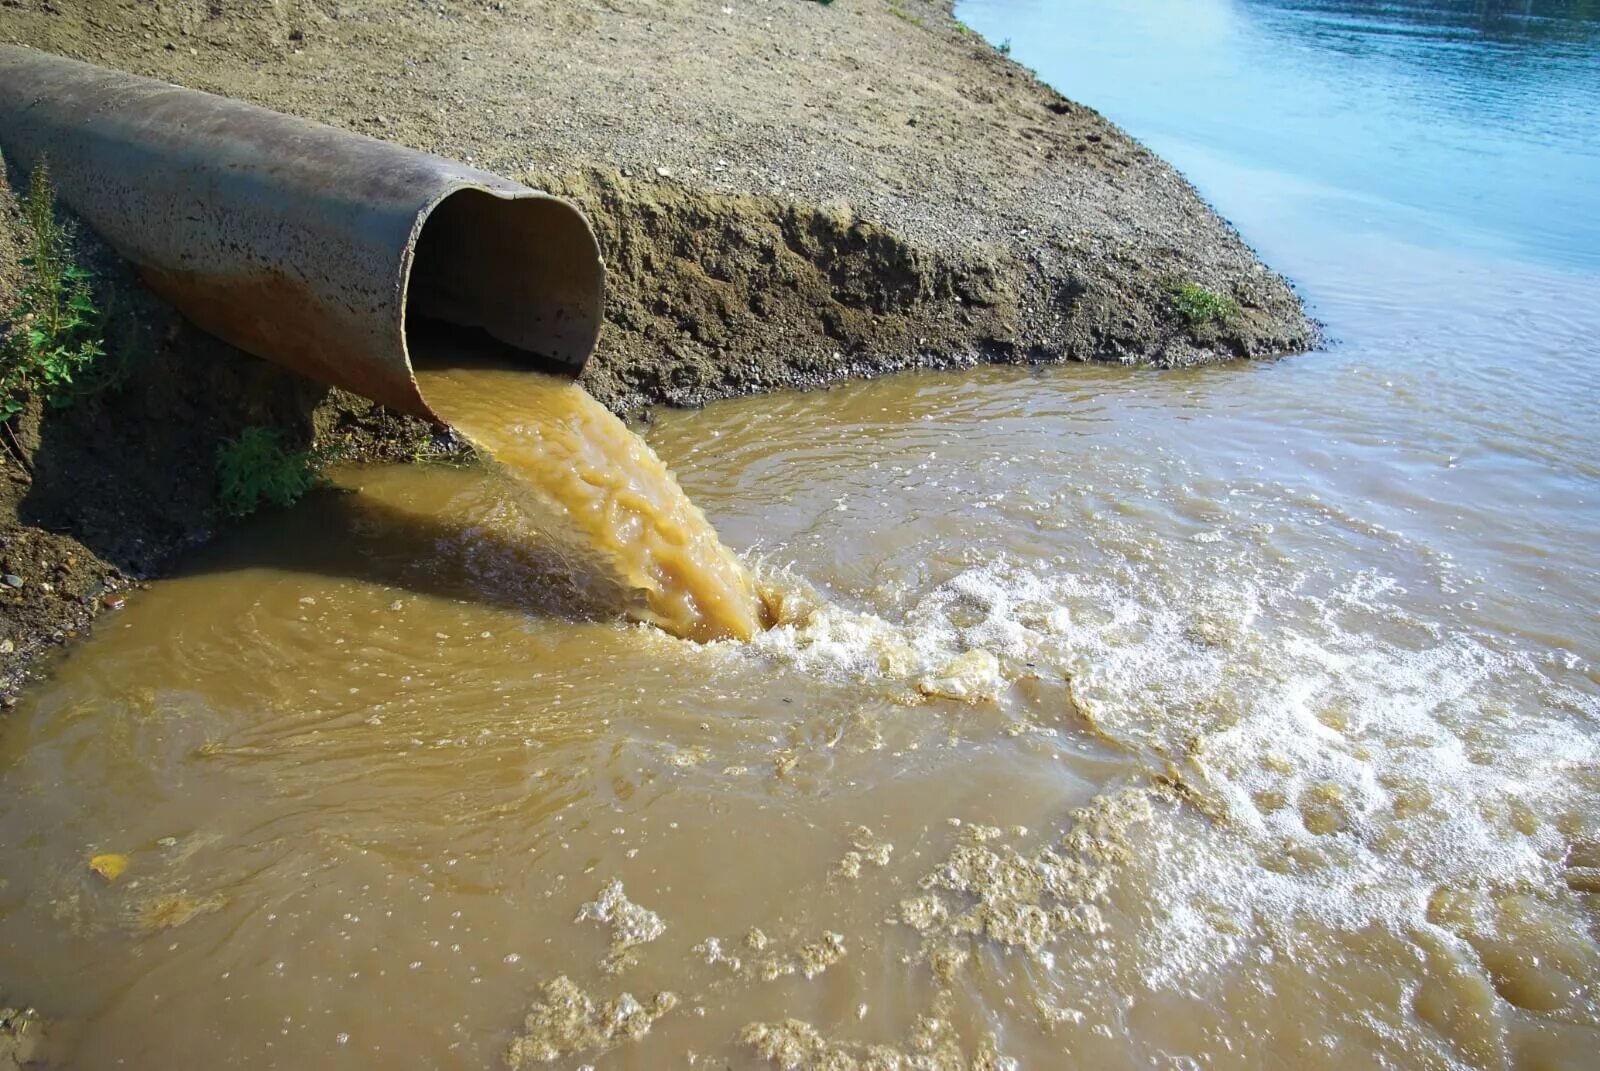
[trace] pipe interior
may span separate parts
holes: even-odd
[[[406,326],[407,347],[416,366],[452,364],[475,359],[513,360],[546,370],[577,376],[593,349],[603,312],[603,269],[596,241],[580,213],[565,202],[547,197],[508,199],[465,188],[443,198],[428,215],[417,242],[408,285]]]

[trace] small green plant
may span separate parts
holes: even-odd
[[[0,422],[9,421],[21,411],[28,392],[38,392],[51,406],[63,406],[103,385],[93,374],[105,355],[101,313],[93,301],[89,273],[73,262],[71,235],[55,218],[53,189],[48,164],[42,158],[34,169],[22,208],[28,236],[22,263],[27,276],[15,303],[2,314],[10,329],[0,343]]]
[[[890,0],[890,11],[895,17],[912,24],[920,28],[923,25],[920,17],[910,14],[903,6],[901,0]]]
[[[1011,38],[1007,38],[1002,41],[998,47],[998,51],[1003,55],[1009,56],[1012,50]]]
[[[243,430],[237,438],[221,445],[217,452],[218,491],[215,509],[221,515],[234,518],[247,516],[267,504],[284,507],[294,504],[308,491],[320,485],[323,480],[317,470],[318,457],[314,451],[290,451],[282,445],[280,433],[268,428],[253,425]]]
[[[1233,299],[1213,292],[1192,282],[1168,283],[1168,292],[1177,311],[1190,327],[1197,327],[1214,322],[1227,322],[1239,311]]]

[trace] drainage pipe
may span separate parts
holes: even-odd
[[[0,149],[26,168],[47,157],[59,197],[139,269],[151,287],[200,327],[242,349],[318,381],[348,389],[400,411],[437,420],[415,383],[407,341],[427,323],[453,325],[496,351],[576,376],[592,352],[603,316],[604,267],[590,224],[576,208],[553,196],[437,156],[224,98],[22,48],[0,46]]]

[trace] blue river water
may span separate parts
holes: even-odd
[[[957,13],[1067,95],[1102,111],[1190,175],[1254,236],[1272,244],[1270,232],[1209,168],[1214,158],[1314,185],[1321,228],[1376,229],[1431,247],[1480,249],[1490,254],[1591,271],[1600,270],[1600,5],[1572,0],[1352,2],[1348,0],[1150,0],[1141,3],[1059,0],[964,0]]]

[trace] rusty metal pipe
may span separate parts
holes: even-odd
[[[139,268],[149,285],[200,327],[247,351],[321,382],[350,389],[400,411],[437,419],[418,389],[410,361],[411,325],[426,320],[482,330],[494,348],[578,374],[592,351],[602,322],[604,270],[597,242],[585,216],[564,200],[450,160],[235,101],[23,48],[0,46],[0,148],[26,167],[47,155],[60,198]]]

